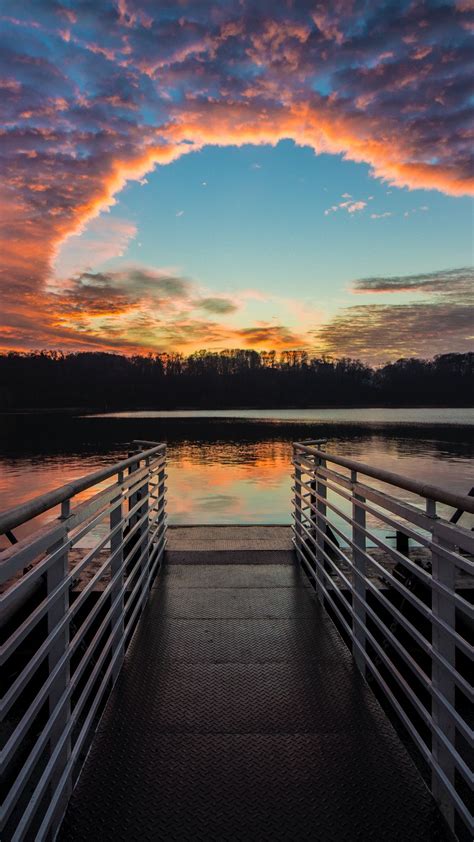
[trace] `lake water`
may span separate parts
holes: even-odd
[[[106,415],[84,416],[61,412],[10,414],[0,415],[0,509],[5,509],[126,456],[129,442],[136,438],[168,442],[168,513],[171,524],[236,523],[291,523],[291,442],[305,438],[328,438],[327,450],[466,494],[474,484],[473,455],[474,409],[370,409],[194,411],[166,412],[123,412]]]

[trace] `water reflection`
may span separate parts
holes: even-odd
[[[4,416],[0,421],[0,509],[7,508],[127,456],[127,443],[136,438],[168,441],[168,510],[170,523],[291,523],[291,441],[310,436],[329,436],[328,450],[463,493],[474,485],[471,459],[473,427],[462,424],[447,426],[428,424],[415,426],[411,421],[403,425],[356,424],[350,410],[347,423],[314,426],[285,419],[275,412],[276,423],[203,417],[181,418],[81,418],[74,416]]]

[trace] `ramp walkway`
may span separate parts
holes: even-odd
[[[121,840],[338,840],[444,840],[453,838],[427,788],[332,623],[319,604],[293,553],[289,529],[274,527],[169,528],[167,553],[106,708],[71,800],[58,837],[61,842]]]

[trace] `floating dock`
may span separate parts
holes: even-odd
[[[202,840],[410,840],[465,840],[473,830],[466,789],[472,781],[472,618],[473,534],[459,524],[460,512],[474,512],[474,500],[327,454],[316,441],[294,445],[294,526],[167,527],[166,515],[166,446],[139,441],[136,451],[119,463],[0,515],[0,533],[12,535],[18,526],[52,511],[53,515],[0,555],[6,692],[2,703],[7,794],[2,820],[5,840]],[[437,505],[455,509],[451,520],[438,516]],[[422,500],[406,500],[406,491]]]

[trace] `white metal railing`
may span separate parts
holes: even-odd
[[[473,834],[474,824],[469,805],[473,788],[472,674],[473,646],[474,532],[437,515],[438,503],[464,512],[474,513],[474,498],[457,494],[326,452],[321,440],[293,444],[294,486],[294,543],[296,552],[320,599],[352,649],[358,667],[388,701],[431,769],[432,792],[454,832]],[[394,545],[395,535],[406,537]],[[388,537],[387,529],[396,532]]]
[[[5,739],[2,754],[2,769],[8,789],[2,809],[2,838],[16,840],[54,838],[107,696],[118,675],[127,645],[147,599],[153,578],[158,570],[166,541],[165,486],[166,445],[139,441],[129,458],[1,514],[0,534],[11,533],[14,528],[60,504],[61,515],[0,554],[2,639],[1,660],[6,678],[1,709]],[[78,502],[77,495],[88,492],[89,498]]]

